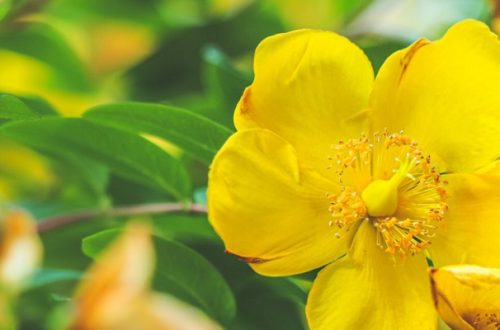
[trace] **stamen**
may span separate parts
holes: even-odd
[[[487,312],[482,314],[480,313],[475,314],[475,315],[472,321],[472,326],[473,324],[474,329],[500,329],[500,318],[495,312],[487,313]]]
[[[329,195],[330,204],[329,211],[333,219],[328,222],[329,227],[335,226],[342,230],[348,231],[354,223],[361,219],[366,217],[367,213],[366,207],[362,201],[358,193],[350,187],[345,186],[339,195]],[[334,236],[340,239],[341,234],[337,231]]]
[[[364,134],[359,138],[342,141],[331,147],[336,153],[328,158],[332,161],[331,168],[336,168],[339,182],[344,186],[339,196],[328,196],[331,203],[329,210],[333,219],[328,222],[329,227],[337,227],[343,230],[347,230],[360,219],[369,218],[377,231],[377,245],[389,253],[403,258],[414,254],[427,247],[443,219],[448,207],[445,186],[447,182],[442,180],[437,170],[431,165],[431,157],[418,148],[418,144],[402,132],[396,133],[385,131],[374,133],[371,138]],[[382,211],[370,212],[361,196],[367,186],[376,181],[387,181],[392,183],[385,185],[390,189],[396,189],[397,203],[395,207],[381,202]],[[378,194],[370,194],[370,199],[377,203]],[[336,232],[335,236],[340,238],[340,233]],[[386,189],[379,185],[379,189]]]

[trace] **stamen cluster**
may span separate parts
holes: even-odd
[[[496,329],[500,329],[500,317],[498,317],[496,313],[492,312],[490,313],[483,313],[485,314],[477,313],[474,317],[472,324],[475,329],[489,329],[487,328]]]
[[[359,219],[367,216],[367,209],[357,192],[350,187],[344,186],[340,194],[336,195],[329,195],[327,196],[330,201],[329,213],[331,213],[333,220],[330,220],[328,224],[331,227],[335,226],[346,231],[349,231],[352,225],[358,221]],[[341,233],[337,232],[334,234],[337,238],[341,237]]]
[[[349,228],[355,223],[363,219],[370,220],[377,231],[377,245],[389,253],[403,257],[414,254],[428,246],[448,208],[446,200],[446,191],[444,187],[447,183],[441,179],[438,171],[431,163],[431,157],[426,155],[418,148],[418,144],[402,132],[396,133],[389,133],[385,130],[380,133],[374,133],[371,138],[363,134],[360,138],[351,139],[346,142],[342,141],[332,146],[335,154],[329,158],[332,162],[331,168],[335,167],[343,190],[337,195],[327,195],[331,203],[329,209],[333,219],[329,223],[330,228],[334,225],[340,229]],[[398,199],[396,211],[386,216],[372,216],[368,213],[367,208],[360,196],[367,185],[376,180],[390,180],[391,178],[397,182],[396,186]],[[339,237],[340,233],[336,231],[335,236]]]

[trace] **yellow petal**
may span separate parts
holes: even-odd
[[[396,264],[389,255],[376,245],[376,234],[371,224],[365,220],[356,234],[352,249],[348,256],[335,263],[329,265],[320,272],[315,280],[307,302],[306,311],[309,324],[312,330],[349,329],[437,329],[437,317],[433,307],[426,270],[426,263],[424,257],[420,254],[408,258],[401,264]]]
[[[325,180],[316,174],[302,167],[298,162],[294,148],[283,139],[271,131],[260,129],[255,129],[236,132],[221,149],[213,162],[209,176],[208,203],[210,221],[225,244],[228,251],[244,258],[257,272],[268,275],[284,275],[305,272],[328,263],[345,252],[348,234],[339,239],[335,237],[335,229],[328,227],[331,216],[328,211],[329,203],[326,197],[328,189],[338,190],[336,185]]]
[[[34,271],[41,261],[42,251],[42,245],[36,231],[36,226],[34,220],[27,213],[17,210],[10,210],[0,216],[0,231],[1,235],[0,240],[0,284],[10,289],[18,289],[22,284]]]
[[[485,173],[467,174],[454,174],[443,176],[449,183],[447,187],[449,208],[441,228],[429,247],[431,257],[437,267],[450,264],[468,263],[491,267],[500,267],[500,241],[497,237],[500,237],[500,166]]]
[[[126,316],[125,307],[133,303],[148,291],[150,277],[152,273],[154,253],[148,227],[138,223],[134,223],[129,226],[124,234],[105,251],[88,273],[86,278],[82,283],[76,295],[77,313],[74,324],[75,328],[82,329],[106,329],[107,324],[116,324]]]
[[[446,323],[454,329],[498,329],[500,325],[500,269],[495,269],[485,268],[473,265],[454,265],[430,270],[432,289],[435,305],[440,315]]]
[[[309,30],[299,30],[271,36],[260,43],[255,53],[254,66],[255,78],[251,86],[246,89],[237,107],[235,114],[235,124],[238,130],[259,126],[273,131],[287,140],[295,147],[303,161],[321,171],[327,167],[327,158],[331,153],[330,146],[340,139],[359,135],[361,128],[357,120],[350,120],[353,115],[366,108],[373,81],[373,71],[368,60],[361,50],[347,39],[332,32]]]
[[[391,132],[397,132],[402,129],[411,137],[417,141],[424,151],[434,156],[434,163],[438,162],[442,171],[469,171],[485,165],[500,156],[498,144],[500,137],[500,92],[500,42],[484,23],[471,20],[467,20],[452,26],[441,40],[431,43],[423,39],[418,41],[408,48],[392,55],[382,67],[376,79],[370,103],[373,109],[374,131],[386,128]]]

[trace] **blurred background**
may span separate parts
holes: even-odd
[[[179,107],[214,121],[231,131],[233,110],[243,90],[252,80],[252,57],[256,46],[265,36],[300,28],[317,28],[335,31],[348,37],[364,50],[377,70],[387,56],[420,37],[437,39],[454,23],[468,17],[482,20],[498,33],[500,29],[500,1],[478,0],[120,0],[0,0],[0,93],[8,96],[0,100],[0,109],[10,102],[9,94],[44,116],[79,117],[87,110],[97,105],[122,101],[139,101]],[[230,298],[220,297],[222,301],[210,301],[212,282],[207,282],[201,293],[179,285],[174,275],[165,270],[171,282],[154,275],[153,288],[169,293],[198,308],[224,327],[231,329],[305,329],[303,307],[313,273],[289,278],[264,278],[256,275],[244,264],[224,254],[224,248],[206,221],[206,214],[179,213],[150,216],[155,234],[182,244],[208,263],[209,270],[200,267],[200,272],[214,272],[227,285]],[[0,136],[0,205],[14,205],[28,211],[39,221],[87,210],[105,210],[118,206],[174,201],[175,197],[154,186],[139,183],[118,173],[95,157],[68,157],[5,133]],[[103,230],[121,227],[129,217],[97,215],[93,221],[78,222],[41,232],[45,252],[43,264],[21,295],[16,306],[16,314],[21,329],[55,329],[64,323],[64,314],[75,286],[92,260],[82,249],[82,240]],[[200,160],[167,139],[143,135],[181,163],[190,179],[189,200],[204,207],[209,161]],[[159,271],[168,264],[160,253],[156,258]],[[12,120],[0,116],[0,124]],[[37,131],[29,139],[38,140]]]

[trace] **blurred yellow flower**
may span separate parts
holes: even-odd
[[[494,269],[481,267],[474,265],[454,265],[441,268],[436,268],[430,269],[431,284],[435,306],[443,320],[451,327],[459,330],[490,329],[492,330],[500,328],[500,269]]]
[[[42,245],[36,231],[36,225],[33,219],[25,212],[18,210],[8,210],[0,214],[0,286],[5,290],[16,292],[33,272],[40,262],[42,254]]]
[[[7,209],[0,209],[0,329],[15,329],[15,319],[12,313],[14,302],[22,287],[33,273],[41,261],[43,247],[36,231],[36,224],[30,215],[21,210]]]
[[[210,221],[230,252],[247,261],[257,273],[274,276],[302,273],[330,264],[319,273],[310,292],[306,310],[311,329],[436,329],[437,319],[428,282],[426,255],[438,266],[465,262],[500,267],[500,203],[500,169],[494,161],[500,156],[500,92],[500,42],[484,23],[468,20],[452,26],[441,40],[433,42],[423,39],[389,57],[375,78],[370,62],[361,50],[344,37],[325,31],[301,30],[269,37],[257,47],[254,62],[255,80],[245,91],[236,109],[234,120],[238,131],[226,143],[215,158],[210,171],[208,196]]]
[[[72,48],[76,51],[79,57],[84,63],[88,73],[97,78],[103,78],[109,75],[120,73],[143,59],[154,50],[156,39],[151,27],[144,25],[131,22],[111,19],[101,20],[92,20],[88,21],[84,19],[77,21],[56,17],[48,16],[42,16],[40,20],[54,27],[57,31],[63,35]]]
[[[149,227],[138,222],[127,226],[125,233],[104,252],[94,266],[90,269],[75,296],[76,309],[71,329],[88,330],[149,330],[172,329],[213,330],[221,329],[199,312],[169,296],[151,292],[148,288],[154,265],[154,252]]]
[[[57,77],[55,69],[35,58],[8,50],[0,49],[0,71],[3,72],[3,79],[0,80],[0,92],[24,96],[38,96],[46,100],[58,110],[62,113],[68,115],[78,115],[91,106],[96,104],[102,97],[64,90],[57,86]]]

